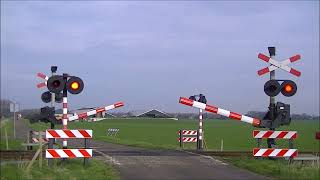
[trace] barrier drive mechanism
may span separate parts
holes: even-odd
[[[197,143],[197,148],[198,146],[199,133],[198,130],[179,130],[178,133],[179,136],[178,141],[180,143],[180,147],[182,148],[184,147],[184,143]]]
[[[264,131],[254,130],[253,133],[253,138],[257,139],[258,148],[254,148],[253,151],[253,156],[255,157],[259,157],[280,158],[289,158],[291,159],[298,156],[298,150],[294,149],[293,140],[297,138],[297,132],[295,131],[274,131],[270,130],[268,131]],[[287,139],[289,142],[289,149],[268,148],[261,148],[261,143],[262,139]]]

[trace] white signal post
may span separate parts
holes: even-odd
[[[203,125],[203,110],[201,109],[199,109],[199,128],[198,143],[198,149],[201,150],[203,149],[203,127],[202,129]]]

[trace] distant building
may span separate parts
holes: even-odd
[[[168,114],[156,109],[152,109],[152,110],[147,111],[140,114],[136,115],[136,117],[142,117],[157,118],[174,118]]]

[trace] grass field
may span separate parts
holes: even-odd
[[[8,150],[17,149],[22,149],[23,147],[21,145],[22,141],[21,140],[17,140],[13,139],[13,121],[9,119],[1,119],[0,129],[1,134],[0,147],[1,150],[6,150],[7,148],[5,134],[5,132],[7,132],[8,140]]]
[[[178,121],[163,119],[109,119],[97,122],[88,122],[68,123],[68,129],[93,129],[93,135],[94,139],[109,142],[149,148],[179,149],[179,145],[177,140],[178,136],[177,131],[180,129],[197,129],[198,125],[197,120],[178,120]],[[256,147],[256,142],[252,137],[252,132],[255,128],[248,124],[230,120],[206,120],[204,123],[205,138],[208,150],[220,150],[220,145],[222,138],[224,143],[224,150],[246,150],[251,151],[253,147]],[[279,159],[274,161],[266,159],[257,160],[252,158],[244,157],[226,158],[224,160],[236,166],[247,169],[251,171],[278,179],[318,179],[319,175],[319,168],[298,164],[294,164],[289,166],[287,161]],[[319,141],[315,139],[315,132],[319,130],[319,121],[293,121],[290,126],[285,126],[280,129],[285,130],[294,130],[298,132],[298,137],[294,142],[298,151],[308,151],[319,152]],[[117,137],[107,137],[107,128],[119,128],[120,130]],[[44,130],[49,128],[49,124],[39,123],[30,125],[37,130]],[[286,148],[289,146],[287,140],[278,140],[277,142],[279,147]],[[189,143],[186,148],[195,149],[195,143]],[[57,128],[61,128],[59,125]]]
[[[63,162],[61,165],[61,161],[54,161],[56,162],[52,168],[50,168],[46,165],[47,161],[43,161],[43,166],[41,170],[38,166],[38,162],[34,163],[29,173],[25,171],[26,164],[13,164],[1,165],[1,180],[14,180],[25,179],[40,180],[38,179],[45,180],[60,180],[64,179],[75,180],[82,180],[86,179],[97,180],[104,179],[108,180],[119,179],[118,172],[114,170],[114,168],[106,164],[101,161],[95,160],[90,160],[90,163],[87,168],[82,165],[82,160],[78,159],[74,159]]]
[[[197,129],[198,124],[196,120],[192,121],[188,120],[179,120],[177,121],[165,119],[109,119],[97,122],[88,122],[68,123],[68,129],[77,129],[81,128],[88,129],[93,129],[93,135],[94,139],[98,140],[129,145],[150,148],[161,148],[174,149],[179,148],[177,139],[178,137],[177,131],[180,129]],[[252,131],[254,128],[249,124],[231,120],[208,120],[204,122],[205,141],[209,150],[220,150],[221,140],[223,140],[223,150],[246,150],[251,151],[253,147],[256,147],[256,142],[252,137]],[[315,139],[315,132],[319,130],[319,121],[293,121],[290,126],[283,126],[281,130],[296,130],[298,133],[298,137],[294,142],[295,147],[302,151],[312,151],[319,152],[319,141]],[[107,128],[119,128],[120,130],[116,138],[107,136]],[[34,129],[43,130],[50,127],[49,124],[39,123],[31,125]],[[279,147],[288,147],[288,141],[284,140],[277,140]],[[190,148],[195,148],[195,143],[190,143],[185,147]]]
[[[319,170],[320,169],[315,166],[313,166],[296,162],[288,165],[288,161],[280,159],[273,160],[265,159],[257,159],[246,157],[235,157],[231,158],[224,158],[223,160],[227,161],[233,164],[234,165],[242,168],[247,169],[253,172],[278,179],[286,179],[295,180],[299,179],[304,180],[318,180],[320,175]]]

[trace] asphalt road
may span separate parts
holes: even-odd
[[[90,144],[94,149],[95,156],[99,155],[97,158],[112,164],[119,170],[121,179],[125,180],[130,179],[150,179],[154,180],[177,179],[188,179],[192,180],[199,179],[252,179],[257,180],[264,179],[268,179],[268,178],[233,166],[209,156],[204,156],[196,154],[192,154],[188,152],[171,150],[149,150],[140,148],[114,144],[103,142],[92,141]],[[74,142],[69,145],[75,145]]]
[[[121,179],[126,180],[137,180],[150,179],[154,180],[179,179],[187,180],[204,179],[219,179],[217,180],[226,179],[252,179],[257,180],[268,179],[268,178],[236,167],[211,157],[188,153],[189,152],[170,150],[151,150],[140,148],[97,141],[90,141],[90,145],[94,150],[94,157],[114,166],[120,173]],[[18,138],[25,139],[29,129],[23,122],[19,121],[16,124]],[[77,139],[68,140],[68,146],[79,147],[83,144],[83,140]]]

